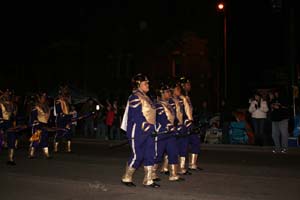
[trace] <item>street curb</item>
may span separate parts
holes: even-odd
[[[203,150],[207,150],[226,151],[239,151],[258,152],[272,152],[273,148],[272,146],[263,146],[243,145],[223,144],[201,144],[201,149]],[[86,143],[103,145],[108,146],[112,146],[124,143],[127,140],[111,141],[98,139],[78,138],[74,138],[72,143]],[[289,153],[295,153],[300,154],[300,147],[290,147],[289,149]]]

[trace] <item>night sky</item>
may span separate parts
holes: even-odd
[[[42,3],[30,5],[24,3],[16,5],[9,5],[2,7],[2,44],[3,54],[0,78],[2,87],[14,87],[23,90],[35,86],[48,88],[61,82],[65,79],[72,79],[80,87],[100,84],[102,88],[108,80],[104,78],[104,82],[89,80],[87,84],[86,79],[95,79],[95,73],[104,75],[110,72],[100,67],[101,63],[106,63],[120,52],[124,54],[134,54],[146,46],[165,44],[168,39],[176,37],[186,31],[196,32],[199,37],[207,39],[209,44],[209,58],[212,64],[216,63],[217,55],[221,47],[220,39],[222,32],[222,16],[216,10],[216,0],[194,0],[184,1],[176,0],[154,1],[122,0],[112,0],[110,1],[100,1],[94,5],[86,3],[74,4],[60,4]],[[285,69],[291,64],[289,40],[290,36],[289,29],[290,21],[288,7],[294,7],[283,4],[281,8],[273,9],[271,0],[256,0],[247,2],[236,0],[230,0],[228,4],[228,58],[230,85],[234,86],[231,92],[239,94],[243,87],[249,87],[245,82],[251,82],[251,79],[246,79],[247,75],[257,76],[256,80],[261,80],[262,85],[269,85],[263,81],[265,76],[260,73],[263,69],[270,70],[277,68]],[[299,39],[292,42],[295,46],[295,62],[299,63]],[[296,36],[299,32],[298,21],[299,12],[295,11],[294,22]],[[41,72],[41,68],[51,71],[48,76]],[[43,76],[47,76],[47,80],[47,84],[43,84]],[[245,70],[250,73],[245,74]]]

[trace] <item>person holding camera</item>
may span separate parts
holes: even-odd
[[[272,131],[272,137],[274,142],[275,148],[273,149],[273,153],[287,153],[288,144],[288,140],[289,134],[288,129],[289,111],[288,104],[285,98],[284,98],[279,95],[279,91],[275,91],[274,94],[274,98],[271,102],[271,106],[272,112],[271,110]]]
[[[265,122],[267,117],[267,113],[269,109],[266,101],[262,98],[260,94],[256,93],[258,94],[255,94],[253,99],[250,100],[249,112],[251,113],[252,123],[254,130],[255,140],[255,144],[258,145],[262,146],[266,144],[266,134],[264,133],[265,127]]]

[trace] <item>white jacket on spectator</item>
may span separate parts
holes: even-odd
[[[267,117],[267,113],[269,109],[268,108],[267,102],[262,100],[261,99],[261,103],[260,108],[256,107],[258,106],[258,102],[256,100],[252,100],[254,101],[251,101],[249,108],[249,112],[251,113],[252,118],[255,118],[260,119],[265,118]]]

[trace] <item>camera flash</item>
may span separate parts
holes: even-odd
[[[96,105],[96,109],[97,111],[100,110],[100,106],[98,105]]]

